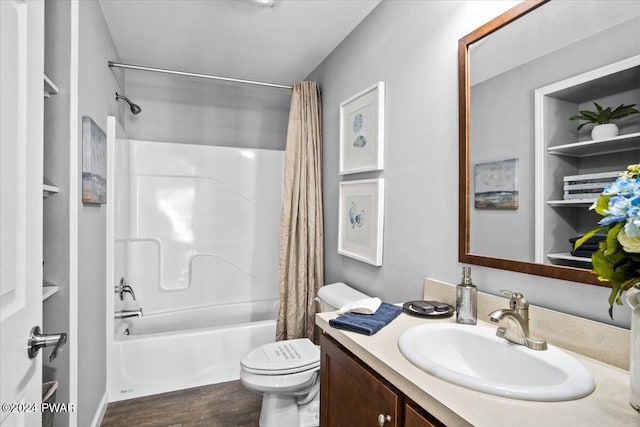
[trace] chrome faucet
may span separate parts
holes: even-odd
[[[500,292],[505,296],[510,298],[509,305],[510,309],[499,309],[492,312],[488,315],[491,321],[500,325],[497,329],[496,335],[511,342],[522,345],[534,350],[547,350],[547,343],[541,339],[531,336],[529,330],[529,315],[528,311],[529,305],[527,301],[521,293],[503,290]]]
[[[115,286],[115,293],[119,293],[120,299],[122,301],[124,301],[124,294],[126,293],[130,294],[132,298],[134,301],[136,300],[135,295],[131,286],[127,284],[125,277],[121,277],[119,284]]]
[[[143,312],[141,307],[140,309],[134,310],[122,310],[114,313],[114,318],[117,319],[122,319],[134,317],[143,317]]]

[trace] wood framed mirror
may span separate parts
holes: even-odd
[[[611,47],[633,43],[616,43],[614,37],[637,37],[640,20],[640,8],[630,2],[607,6],[611,2],[590,2],[582,11],[565,9],[571,7],[582,8],[584,4],[546,0],[529,0],[521,3],[459,40],[459,262],[608,287],[607,282],[600,282],[591,270],[588,257],[584,262],[558,264],[552,259],[549,239],[561,236],[565,246],[571,247],[566,235],[595,227],[599,217],[589,212],[588,205],[566,209],[556,208],[549,200],[547,188],[553,185],[562,191],[563,176],[576,169],[576,160],[554,157],[549,161],[549,147],[568,137],[575,141],[588,140],[589,136],[577,131],[575,122],[569,122],[567,112],[556,107],[554,114],[562,116],[554,126],[549,125],[550,118],[539,114],[552,101],[577,110],[594,101],[607,100],[614,102],[626,96],[636,99],[640,96],[640,46]],[[480,183],[486,168],[504,168],[514,181],[516,199],[498,207],[479,205]],[[640,163],[640,149],[628,148],[614,159],[604,156],[582,161],[584,170],[624,170],[621,164]],[[634,147],[640,147],[640,119],[628,123],[625,133],[638,135]],[[592,22],[600,26],[589,33],[571,34],[573,27],[589,27]],[[541,130],[555,127],[563,135],[543,138]],[[618,87],[611,83],[618,74],[632,76]],[[501,121],[489,118],[486,111],[501,110]],[[547,210],[558,217],[557,224],[548,225]],[[596,36],[610,41],[597,50]],[[561,228],[572,221],[581,223],[567,231]],[[607,87],[608,93],[597,93],[597,85]],[[559,22],[560,17],[575,20],[565,24]],[[522,86],[521,95],[514,94],[514,87]],[[587,58],[586,52],[595,51],[594,58]],[[577,12],[583,21],[575,22]],[[534,66],[538,69],[533,73],[528,69]],[[516,143],[523,143],[522,147],[515,149]],[[512,98],[521,97],[516,103]]]

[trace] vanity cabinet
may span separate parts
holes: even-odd
[[[585,126],[581,131],[577,131],[578,122],[568,120],[582,110],[595,110],[594,101],[604,108],[638,103],[640,84],[637,77],[640,72],[640,54],[535,90],[535,152],[536,158],[535,231],[535,261],[539,263],[564,265],[591,269],[591,261],[589,256],[576,257],[571,255],[572,244],[569,239],[577,237],[597,226],[600,216],[588,209],[608,183],[613,182],[621,171],[631,164],[640,162],[640,115],[633,115],[615,122],[619,126],[620,134],[611,138],[592,140],[590,133],[593,126]]]
[[[398,390],[328,335],[322,334],[320,339],[321,349],[320,427],[353,427],[364,426],[405,427],[434,427],[443,425],[407,398]]]
[[[414,403],[405,398],[404,417],[403,427],[438,427],[443,425],[427,412]]]

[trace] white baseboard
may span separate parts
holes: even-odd
[[[99,427],[102,422],[107,409],[108,403],[108,394],[106,390],[99,404],[93,419],[91,423],[91,427]]]

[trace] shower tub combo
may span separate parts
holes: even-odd
[[[240,370],[239,359],[256,346],[274,341],[278,302],[278,247],[284,153],[280,151],[248,149],[129,140],[118,140],[116,144],[114,278],[125,277],[135,292],[136,301],[126,294],[123,301],[114,293],[114,311],[143,309],[143,316],[115,320],[109,363],[109,401],[115,401],[238,379]]]

